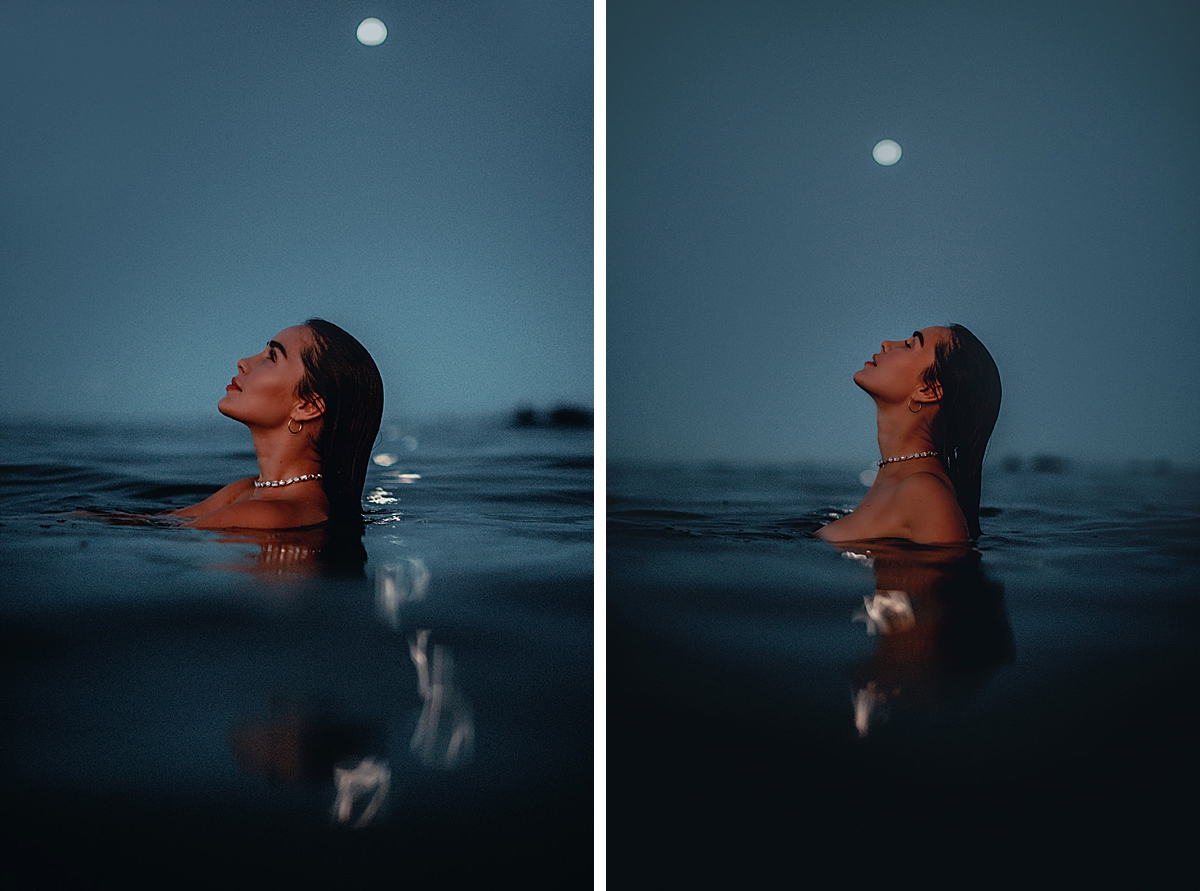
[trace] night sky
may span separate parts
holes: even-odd
[[[930,324],[964,323],[989,347],[1001,370],[1005,399],[990,456],[1052,454],[1088,459],[1200,461],[1200,398],[1195,371],[1200,350],[1200,34],[1195,2],[1100,2],[649,2],[607,4],[607,417],[609,458],[869,461],[878,457],[872,402],[850,379],[881,343]],[[891,168],[874,163],[871,148],[884,137],[898,141],[904,156]]]
[[[0,289],[0,409],[4,414],[79,417],[212,416],[238,358],[256,353],[280,329],[318,315],[349,329],[373,352],[385,379],[388,417],[404,419],[593,403],[593,8],[591,0],[400,2],[114,0],[106,3],[0,1]],[[389,37],[376,48],[359,43],[355,29],[369,15],[384,20]]]
[[[609,457],[868,461],[875,456],[873,407],[850,378],[881,342],[933,323],[963,322],[989,346],[1004,376],[1005,400],[991,453],[1200,462],[1200,399],[1190,371],[1200,337],[1200,30],[1193,2],[653,2],[607,4],[606,396]],[[253,353],[278,329],[318,314],[355,332],[380,362],[393,419],[593,402],[592,3],[64,2],[0,2],[0,324],[0,412],[98,417],[212,414],[239,357]],[[390,32],[380,47],[360,45],[354,30],[366,15],[382,18]],[[883,137],[898,140],[905,154],[892,168],[874,163],[870,148]]]

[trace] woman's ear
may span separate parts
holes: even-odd
[[[325,409],[324,401],[319,397],[315,397],[310,401],[306,401],[299,403],[293,411],[292,416],[295,420],[306,422],[312,421],[323,416]]]
[[[911,397],[912,401],[920,403],[935,403],[940,401],[942,397],[942,389],[940,384],[924,385]]]

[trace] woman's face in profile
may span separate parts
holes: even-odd
[[[220,413],[252,426],[275,427],[286,423],[297,401],[296,391],[304,372],[301,351],[311,343],[311,334],[306,326],[292,326],[278,333],[259,354],[237,361],[238,373],[226,388],[226,395],[217,403]]]
[[[904,401],[915,391],[924,386],[923,375],[934,361],[936,345],[948,339],[950,332],[947,327],[932,326],[916,331],[904,340],[883,341],[880,350],[854,376],[855,383],[868,393],[893,401]]]

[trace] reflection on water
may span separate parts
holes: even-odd
[[[407,558],[399,562],[381,567],[376,573],[375,578],[376,606],[379,617],[394,629],[400,627],[402,605],[422,601],[425,597],[431,576],[421,559]]]
[[[906,591],[877,591],[872,597],[864,597],[864,609],[854,616],[855,621],[865,621],[868,635],[893,633],[910,630],[915,624],[912,607]]]
[[[269,531],[261,530],[234,530],[220,532],[217,540],[226,544],[250,546],[240,560],[226,565],[221,568],[252,572],[264,578],[286,580],[320,574],[323,555],[329,539],[328,531],[322,527],[313,529]]]
[[[368,555],[363,544],[365,528],[361,522],[340,522],[296,529],[274,530],[242,529],[220,530],[216,539],[222,543],[251,545],[257,548],[248,561],[241,560],[220,568],[251,571],[263,577],[295,578],[314,575],[361,576]],[[78,511],[72,515],[102,519],[110,525],[177,527],[185,521],[167,514],[151,514],[121,510]]]
[[[422,627],[408,636],[409,656],[417,673],[418,691],[424,704],[409,748],[428,766],[449,769],[471,754],[474,738],[474,725],[471,707],[454,683],[454,660],[451,648],[438,644],[430,645],[430,630]],[[409,558],[380,568],[375,575],[376,606],[379,617],[395,630],[401,627],[403,605],[424,601],[430,584],[430,574],[422,560]]]
[[[335,767],[334,774],[336,796],[333,808],[334,821],[344,825],[348,824],[355,828],[361,828],[369,824],[380,812],[387,799],[390,788],[391,774],[386,762],[382,763],[368,756],[351,769]]]
[[[450,648],[435,644],[430,654],[429,629],[421,629],[409,638],[410,656],[418,674],[418,689],[423,701],[422,710],[409,747],[427,766],[450,769],[471,756],[474,740],[474,724],[471,706],[454,682],[454,658]]]
[[[337,718],[323,708],[309,708],[292,703],[274,708],[265,718],[243,722],[230,735],[230,743],[239,766],[245,771],[265,778],[273,784],[322,783],[338,763],[343,761],[355,751],[376,745],[381,729],[377,722],[355,722]]]
[[[998,667],[1014,658],[1013,637],[1003,605],[1003,589],[983,572],[978,551],[968,547],[921,547],[899,542],[881,542],[844,549],[844,555],[869,567],[874,577],[875,593],[867,598],[852,620],[865,623],[867,633],[877,639],[873,654],[852,670],[854,719],[859,736],[864,737],[898,706],[945,704],[968,697],[983,686]]]
[[[249,559],[224,567],[244,571],[250,571],[264,578],[292,579],[310,576],[361,576],[368,556],[362,541],[364,531],[361,524],[327,524],[319,526],[292,530],[227,530],[219,533],[219,541],[232,544],[248,544],[258,548],[251,551]]]
[[[230,742],[240,768],[276,783],[326,784],[332,781],[333,793],[332,820],[338,824],[359,829],[376,821],[390,809],[394,770],[405,770],[405,754],[387,751],[385,721],[349,721],[332,717],[329,707],[309,708],[291,705],[258,720],[244,722],[231,735]],[[472,759],[475,734],[473,708],[455,677],[453,648],[434,641],[434,630],[421,626],[395,638],[397,648],[406,644],[409,658],[416,672],[416,693],[422,703],[407,750],[422,766],[451,771]],[[377,615],[391,630],[405,631],[401,606],[426,599],[431,575],[421,559],[407,559],[379,568],[375,577]],[[281,548],[278,542],[262,545],[283,562],[304,562],[305,548],[294,541]]]

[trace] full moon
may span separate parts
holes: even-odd
[[[874,160],[879,164],[883,166],[890,166],[896,163],[900,159],[902,151],[900,145],[891,139],[883,139],[874,146],[872,153]]]
[[[387,29],[383,22],[376,18],[371,17],[362,21],[357,29],[357,39],[366,46],[377,46],[385,41],[387,34]]]

